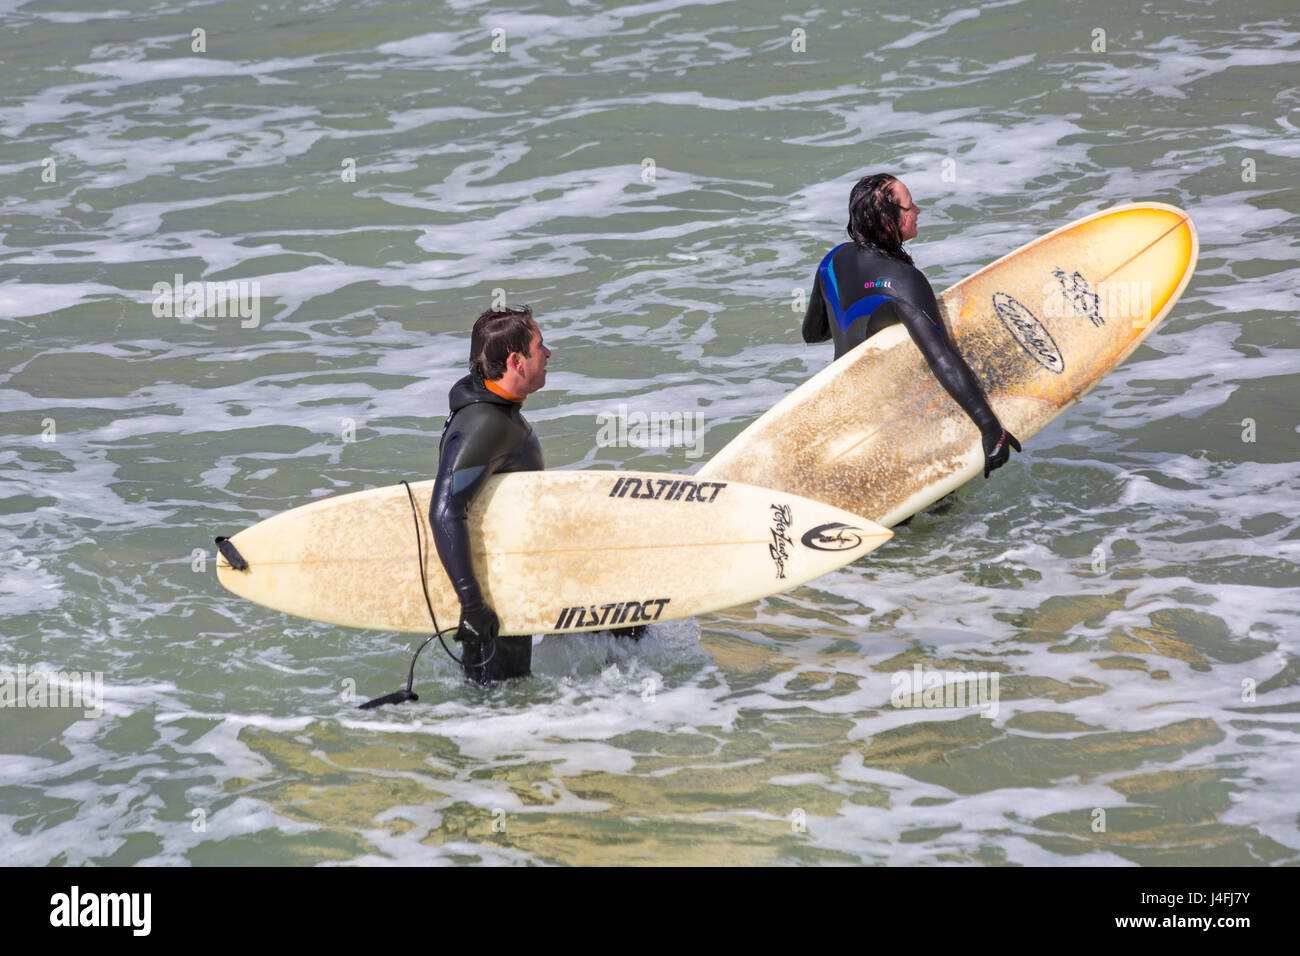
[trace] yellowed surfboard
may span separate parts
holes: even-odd
[[[941,318],[955,344],[979,378],[1001,422],[1022,441],[1034,435],[1130,355],[1172,308],[1191,278],[1198,257],[1197,231],[1184,211],[1166,204],[1144,203],[1111,208],[1076,221],[1018,249],[953,286],[939,297]],[[697,474],[700,479],[742,481],[830,503],[889,527],[905,519],[983,471],[983,456],[978,429],[942,388],[902,324],[881,331],[794,390],[717,453]]]
[[[500,617],[502,635],[595,630],[682,618],[754,600],[796,586],[863,556],[888,540],[892,532],[829,505],[736,482],[637,472],[560,471],[517,473],[490,479],[475,499],[468,516],[474,569],[487,601]],[[397,485],[328,498],[266,519],[229,539],[248,567],[237,572],[224,557],[217,562],[218,581],[235,594],[279,611],[333,624],[370,629],[426,633],[432,630],[421,582],[416,535],[417,515],[430,599],[440,627],[456,627],[460,605],[437,556],[428,521],[433,481],[413,483],[414,515],[405,486]]]

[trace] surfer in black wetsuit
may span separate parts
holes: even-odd
[[[853,241],[836,247],[821,261],[801,331],[805,342],[812,343],[833,339],[837,359],[886,326],[902,322],[944,388],[980,429],[985,457],[985,478],[1008,460],[1011,448],[1020,451],[1019,441],[1004,429],[989,404],[977,378],[949,339],[940,321],[937,302],[931,286],[901,245],[916,236],[919,210],[905,184],[889,174],[878,174],[862,178],[850,193],[848,232]]]
[[[540,443],[519,410],[526,396],[544,386],[549,352],[528,306],[517,309],[482,312],[471,333],[471,372],[454,385],[449,394],[450,411],[442,435],[439,464],[429,516],[438,555],[460,600],[461,610],[456,638],[462,645],[462,666],[467,677],[482,684],[530,675],[532,636],[499,636],[499,617],[485,602],[471,562],[467,521],[467,509],[488,478],[496,474],[545,469]],[[645,630],[644,625],[613,630],[616,636],[638,638]]]
[[[471,373],[455,383],[449,394],[449,414],[442,433],[439,465],[429,515],[437,552],[460,601],[461,610],[456,638],[461,644],[462,666],[467,677],[482,684],[530,674],[532,640],[531,635],[500,637],[498,615],[485,603],[471,563],[467,518],[470,503],[486,481],[495,474],[545,469],[540,443],[519,410],[526,396],[544,386],[549,352],[527,306],[501,312],[489,311],[480,314],[471,334]]]

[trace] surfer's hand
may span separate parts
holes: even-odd
[[[456,636],[456,641],[463,641],[467,639],[483,640],[495,638],[499,630],[499,620],[494,611],[481,601],[470,605],[462,605]]]
[[[1017,452],[1021,451],[1020,443],[1011,433],[999,427],[985,431],[982,436],[983,449],[985,454],[984,477],[988,478],[991,472],[1002,466],[1009,458],[1012,447]]]

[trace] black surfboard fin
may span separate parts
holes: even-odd
[[[219,551],[227,560],[233,569],[239,571],[247,571],[249,566],[247,562],[227,537],[219,536],[214,539]]]

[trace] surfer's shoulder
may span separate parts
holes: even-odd
[[[443,442],[448,442],[453,438],[458,438],[457,461],[478,463],[496,456],[516,443],[515,434],[517,427],[512,417],[505,408],[490,402],[471,402],[458,409],[448,424]]]
[[[474,433],[484,429],[491,429],[508,427],[511,418],[508,407],[489,401],[475,401],[461,407],[456,411],[452,424],[453,428],[464,433]]]
[[[852,241],[836,246],[827,256],[834,256],[837,261],[849,261],[852,257],[863,267],[868,269],[893,271],[900,275],[916,275],[924,279],[923,274],[913,265],[894,257],[879,249],[871,246],[861,246]]]
[[[900,290],[904,295],[933,297],[933,290],[925,274],[913,264],[906,263],[900,260],[891,259],[891,273],[898,284]]]

